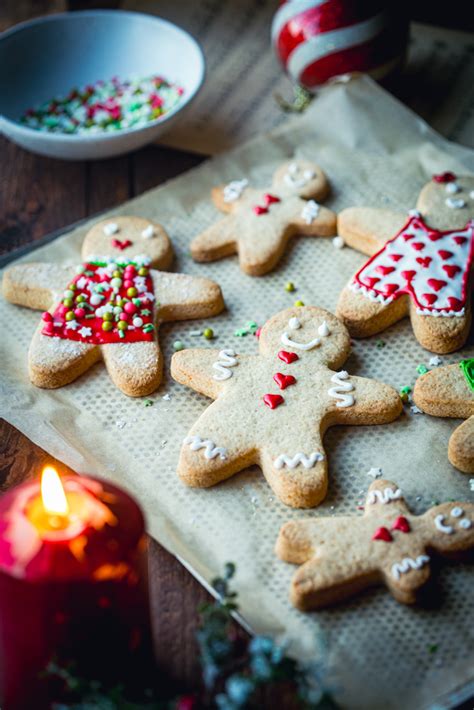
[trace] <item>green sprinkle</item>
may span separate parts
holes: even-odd
[[[429,644],[428,647],[428,651],[431,655],[432,654],[436,653],[439,647],[439,645],[437,644]]]
[[[247,325],[247,327],[249,331],[251,334],[255,334],[258,329],[258,324],[254,321],[250,321]]]
[[[234,332],[234,335],[238,337],[243,337],[249,334],[249,332],[247,328],[240,328]]]
[[[87,314],[85,315],[85,319],[94,319],[96,317],[94,312],[94,314]]]
[[[380,339],[376,341],[376,346],[377,348],[381,348],[385,347],[385,341],[384,341]]]
[[[303,307],[305,305],[303,301],[301,300],[296,300],[294,304],[295,307]]]
[[[154,401],[150,399],[145,399],[143,402],[144,406],[146,407],[150,407],[154,405]]]
[[[427,367],[423,364],[419,364],[416,369],[419,374],[421,375],[425,374],[429,371]]]
[[[123,330],[119,330],[118,333],[120,338],[125,338],[125,332]]]
[[[400,394],[409,394],[412,390],[413,389],[409,386],[405,386],[400,389]]]
[[[296,290],[294,285],[293,282],[290,281],[286,283],[285,287],[284,287],[287,292],[293,292]]]
[[[173,348],[175,352],[177,352],[183,350],[185,347],[182,341],[181,341],[178,340],[173,343]]]
[[[209,339],[213,339],[214,337],[214,333],[212,329],[210,328],[206,328],[203,332],[203,334],[204,338]]]

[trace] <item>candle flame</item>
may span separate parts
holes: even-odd
[[[55,468],[47,465],[43,470],[41,480],[41,496],[44,507],[47,513],[54,515],[67,516],[69,512],[69,507],[62,482]]]

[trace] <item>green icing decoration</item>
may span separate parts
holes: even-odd
[[[460,363],[460,367],[470,388],[474,391],[474,357],[469,359],[463,360]]]

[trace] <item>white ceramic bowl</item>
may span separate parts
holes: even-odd
[[[33,152],[57,158],[78,160],[104,158],[125,153],[138,148],[155,139],[176,121],[200,89],[205,75],[205,60],[199,45],[188,33],[169,22],[151,15],[114,10],[93,10],[47,16],[18,25],[0,35],[0,131],[14,142]],[[73,135],[38,131],[20,124],[19,119],[25,110],[57,95],[67,94],[72,87],[80,87],[101,79],[141,77],[154,74],[163,75],[166,79],[183,87],[185,93],[175,108],[144,126],[118,130],[112,133],[83,134]]]

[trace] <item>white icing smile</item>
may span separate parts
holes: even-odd
[[[281,342],[286,346],[301,350],[306,351],[310,350],[319,345],[320,345],[320,339],[317,337],[306,343],[302,343],[292,340],[289,336],[287,332],[284,332],[281,337]]]

